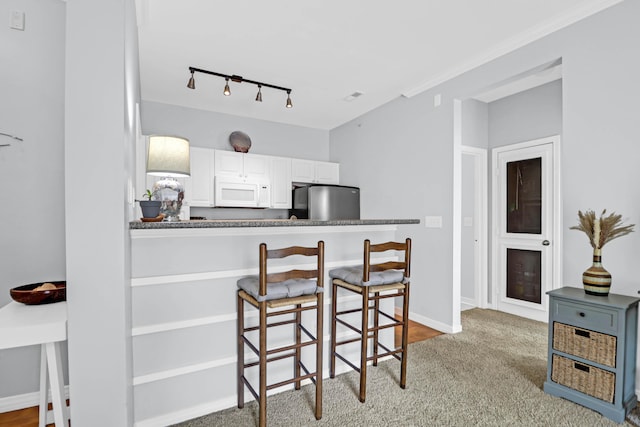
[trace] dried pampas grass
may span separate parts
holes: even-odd
[[[587,210],[584,214],[578,210],[579,224],[576,226],[570,227],[570,229],[583,231],[589,239],[591,246],[595,249],[600,249],[607,243],[617,238],[628,234],[634,231],[633,228],[635,224],[623,226],[622,216],[614,212],[605,217],[606,210],[605,208],[599,218],[597,218],[595,212],[591,210]]]

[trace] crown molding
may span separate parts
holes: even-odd
[[[549,20],[501,43],[496,47],[483,52],[458,66],[454,67],[435,77],[413,88],[407,89],[400,94],[405,97],[410,98],[427,90],[439,85],[460,75],[531,43],[559,30],[615,5],[625,0],[601,0],[572,10],[557,17],[555,19]]]

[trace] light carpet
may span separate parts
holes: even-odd
[[[443,335],[409,346],[407,387],[404,391],[398,386],[399,362],[388,360],[368,369],[366,403],[360,403],[357,397],[358,377],[354,371],[324,381],[323,406],[323,418],[317,422],[313,416],[314,386],[303,387],[300,391],[287,391],[267,398],[268,426],[582,426],[612,426],[619,425],[595,412],[566,400],[545,394],[542,389],[546,377],[547,357],[547,324],[491,310],[473,309],[462,313],[463,332],[453,335]],[[257,426],[258,407],[256,402],[249,402],[244,409],[231,408],[180,424],[184,427],[225,426]]]

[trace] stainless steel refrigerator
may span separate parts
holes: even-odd
[[[293,209],[290,214],[295,215],[300,219],[307,219],[324,221],[337,220],[360,219],[360,189],[356,187],[334,185],[314,184],[293,189]]]

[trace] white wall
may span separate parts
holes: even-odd
[[[474,231],[477,226],[478,218],[474,218],[475,214],[475,157],[471,155],[462,155],[462,162],[461,160],[462,171],[461,214],[463,223],[461,227],[461,292],[462,302],[469,304],[477,298],[475,290],[475,235]],[[471,218],[471,224],[465,224],[465,218]]]
[[[0,147],[0,176],[3,208],[0,214],[0,307],[10,302],[9,289],[23,284],[65,279],[64,171],[64,83],[65,3],[58,0],[3,0],[0,4],[0,15],[3,20],[0,32],[0,132],[12,134],[24,139],[23,143],[0,135],[0,144],[11,143],[10,147]],[[27,347],[0,352],[0,398],[38,391],[39,347]],[[9,16],[12,9],[25,12],[25,31],[9,29]]]
[[[143,135],[165,134],[182,136],[188,138],[192,146],[229,150],[233,151],[228,141],[229,134],[237,130],[245,132],[252,139],[252,146],[249,153],[327,161],[329,157],[329,131],[321,130],[207,111],[148,101],[144,101],[141,106]],[[202,96],[223,96],[217,93]]]
[[[133,0],[88,1],[84,0],[67,0],[67,12],[65,140],[66,240],[68,295],[68,338],[70,373],[71,420],[75,426],[129,426],[133,421],[130,268],[130,241],[128,223],[133,207],[133,197],[129,193],[135,162],[133,157],[135,140],[134,121],[135,102],[139,100],[137,41]]]
[[[581,272],[589,266],[591,248],[581,234],[567,229],[574,224],[578,209],[613,209],[629,217],[632,223],[640,224],[640,200],[637,189],[640,171],[636,164],[640,153],[640,129],[636,123],[640,113],[638,76],[640,72],[640,29],[635,20],[640,14],[640,1],[626,1],[477,68],[410,99],[399,98],[348,123],[331,131],[331,159],[343,163],[341,174],[346,180],[352,178],[364,188],[366,182],[377,182],[376,191],[363,191],[363,214],[368,217],[422,217],[426,215],[443,215],[444,228],[435,230],[420,228],[410,230],[415,239],[415,262],[413,271],[411,312],[450,325],[453,319],[451,282],[452,198],[453,153],[452,102],[454,98],[465,99],[485,88],[540,65],[563,58],[562,148],[563,233],[564,243],[564,284],[581,286]],[[613,276],[613,292],[636,296],[638,286],[634,266],[640,247],[640,233],[635,233],[604,248],[603,263]],[[443,104],[438,108],[433,108],[433,94],[442,93]]]

